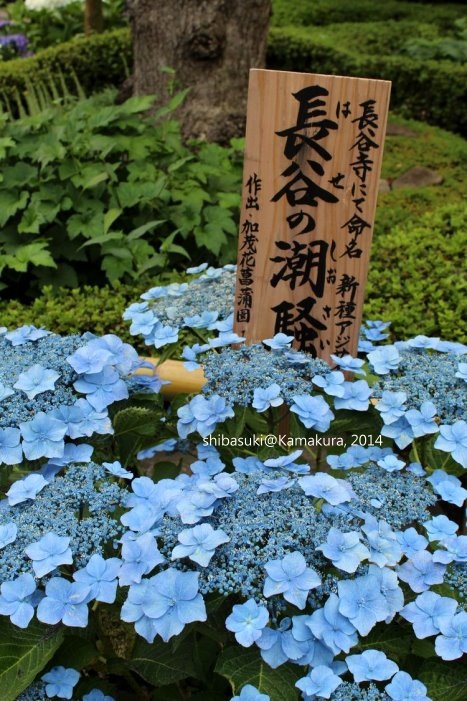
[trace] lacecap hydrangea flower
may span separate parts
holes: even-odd
[[[91,334],[63,337],[29,326],[0,335],[0,462],[9,465],[19,464],[23,459],[34,460],[43,458],[62,459],[66,454],[66,446],[76,439],[96,434],[109,434],[113,432],[107,408],[114,402],[127,398],[130,391],[157,391],[159,386],[138,387],[139,379],[132,374],[142,364],[132,347],[111,334],[98,338]]]

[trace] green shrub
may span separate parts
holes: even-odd
[[[336,0],[273,0],[273,25],[279,27],[287,25],[306,26],[325,25],[340,22],[357,22],[362,23],[378,21],[383,22],[393,19],[399,20],[406,19],[423,22],[429,21],[443,28],[449,28],[454,20],[464,15],[463,8],[441,0],[442,5],[428,7],[408,1],[390,0],[354,0],[350,1]]]
[[[17,300],[0,301],[0,319],[1,325],[11,329],[27,324],[33,324],[38,327],[43,327],[61,334],[80,333],[90,331],[98,335],[114,333],[127,342],[132,343],[142,354],[149,352],[141,337],[135,338],[129,334],[129,324],[122,319],[122,314],[128,305],[138,300],[139,295],[146,291],[151,285],[162,284],[181,279],[180,274],[169,273],[161,277],[151,278],[145,277],[129,285],[116,284],[113,288],[109,285],[99,286],[85,286],[75,289],[44,287],[41,293],[30,303],[23,303]]]
[[[131,72],[132,58],[132,49],[129,29],[121,29],[94,35],[87,37],[78,37],[68,42],[41,51],[31,58],[17,59],[0,64],[0,109],[16,109],[17,98],[27,92],[31,84],[48,83],[59,75],[63,76],[69,90],[76,91],[76,77],[86,93],[90,94],[107,86],[119,86]]]
[[[391,108],[398,109],[406,116],[436,124],[450,130],[462,132],[467,126],[467,113],[465,109],[467,77],[467,66],[454,64],[450,61],[422,61],[403,56],[372,53],[359,53],[359,44],[362,28],[357,25],[347,25],[343,28],[336,25],[325,28],[271,28],[268,44],[268,65],[272,68],[297,71],[378,78],[392,81]],[[380,35],[389,41],[388,33],[382,30]],[[397,33],[399,22],[392,25],[392,31]]]
[[[391,329],[394,337],[407,338],[421,333],[430,336],[438,336],[450,340],[467,341],[462,321],[467,311],[467,292],[465,255],[465,244],[467,232],[467,211],[464,204],[446,206],[423,216],[418,223],[410,222],[395,228],[386,235],[375,240],[372,250],[364,313],[366,319],[380,318],[392,322]]]
[[[3,177],[0,186],[0,272],[4,290],[9,297],[35,292],[41,285],[68,286],[101,282],[104,274],[109,281],[138,279],[147,270],[156,272],[175,266],[185,266],[187,260],[231,260],[235,255],[237,227],[234,218],[239,209],[241,186],[241,163],[238,151],[203,142],[188,147],[182,144],[179,124],[165,118],[183,100],[183,93],[176,94],[169,105],[158,110],[154,118],[141,116],[152,104],[152,97],[132,98],[121,105],[114,105],[114,93],[109,91],[92,98],[54,106],[31,117],[10,121],[5,118],[0,126],[0,159]]]

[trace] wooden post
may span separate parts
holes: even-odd
[[[295,337],[294,346],[329,361],[331,355],[356,355],[367,274],[391,83],[385,81],[254,69],[250,71],[243,187],[243,202],[240,227],[234,330],[251,344],[281,332]]]

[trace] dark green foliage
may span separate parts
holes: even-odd
[[[467,114],[465,108],[467,77],[467,66],[454,64],[450,61],[423,61],[400,55],[380,53],[373,48],[370,53],[361,53],[361,44],[363,25],[348,25],[311,28],[272,28],[269,35],[268,52],[269,67],[288,70],[378,78],[392,80],[391,109],[398,108],[405,116],[421,119],[454,131],[462,132],[467,126]],[[388,32],[379,22],[369,37],[380,35],[381,41],[389,48],[396,41],[397,33],[407,37],[402,28],[402,23],[389,24]]]
[[[68,42],[40,51],[33,57],[0,63],[0,106],[7,110],[9,106],[17,110],[16,103],[19,95],[24,94],[30,83],[48,82],[59,74],[63,75],[69,90],[76,91],[74,75],[79,81],[87,95],[108,85],[119,86],[131,72],[132,50],[129,29],[121,29],[99,34],[95,34],[88,37],[78,37]]]
[[[446,3],[440,0],[439,6],[430,5],[429,9],[424,5],[404,0],[385,0],[377,2],[373,0],[352,0],[352,2],[343,2],[343,0],[299,0],[273,0],[273,16],[272,21],[274,26],[294,25],[299,26],[326,25],[338,22],[352,22],[359,23],[376,21],[385,22],[392,19],[403,20],[412,20],[422,22],[430,21],[442,27],[449,27],[454,19],[464,16],[463,8],[453,3]]]
[[[45,284],[74,287],[79,284],[136,280],[147,271],[158,272],[171,267],[186,267],[188,261],[216,260],[229,261],[235,256],[237,226],[234,219],[240,203],[241,165],[237,147],[228,149],[204,142],[187,146],[182,144],[179,124],[166,118],[179,105],[185,95],[179,93],[153,117],[141,116],[153,103],[152,97],[135,97],[120,105],[114,105],[115,92],[106,92],[87,100],[70,100],[63,105],[56,105],[27,118],[4,122],[0,129],[0,160],[4,177],[0,185],[0,285],[10,297],[30,295]]]
[[[364,313],[366,319],[380,318],[392,321],[391,330],[395,337],[406,338],[422,333],[429,336],[440,336],[444,339],[466,342],[465,331],[462,321],[467,312],[467,292],[465,254],[465,243],[467,239],[467,212],[464,204],[448,206],[426,214],[418,223],[408,222],[377,238],[372,247],[371,260]]]

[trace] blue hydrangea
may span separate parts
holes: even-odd
[[[295,685],[308,696],[312,697],[316,696],[327,699],[330,699],[333,691],[342,683],[342,679],[332,671],[329,667],[322,665],[318,665],[311,670],[308,674],[297,681]]]
[[[270,701],[269,695],[261,693],[258,689],[250,684],[246,684],[248,685],[243,686],[239,695],[232,697],[231,701]]]
[[[34,614],[34,607],[38,602],[39,597],[35,596],[36,590],[36,583],[33,576],[28,573],[23,573],[14,580],[1,583],[0,606],[0,614],[9,616],[12,623],[21,628],[27,628]]]
[[[69,558],[68,548],[70,549],[74,564],[78,569],[86,566],[93,553],[102,554],[104,545],[120,534],[122,527],[111,512],[123,502],[125,493],[112,479],[105,469],[93,463],[86,465],[69,466],[63,476],[57,476],[37,494],[36,498],[13,506],[5,505],[0,511],[0,525],[14,523],[17,528],[16,540],[0,550],[0,581],[10,581],[23,572],[33,574],[33,560],[25,555],[25,548],[29,548],[33,543],[40,544],[46,534],[55,534],[61,544],[59,553],[53,550],[34,547],[31,553],[35,557],[34,568],[41,571],[52,565],[56,558]],[[70,545],[61,550],[67,539]]]
[[[29,460],[36,460],[44,457],[58,459],[63,458],[68,438],[74,439],[98,433],[104,434],[113,432],[106,408],[113,402],[128,397],[128,387],[132,388],[136,381],[127,377],[140,365],[136,351],[112,334],[98,338],[90,334],[64,337],[40,331],[33,333],[31,329],[0,335],[0,462],[9,465],[19,464],[24,456]],[[86,394],[86,399],[79,396],[80,391]]]
[[[441,633],[435,640],[435,648],[437,655],[443,659],[448,661],[460,658],[467,652],[467,611],[461,611],[450,618],[439,618],[439,626]]]
[[[441,622],[444,621],[449,624],[457,609],[457,601],[449,597],[445,597],[431,591],[425,591],[417,596],[414,601],[407,604],[400,612],[401,616],[412,623],[415,634],[417,638],[422,639],[439,633]]]
[[[365,650],[363,653],[346,656],[345,661],[349,670],[357,683],[374,680],[381,681],[389,679],[399,670],[397,664],[387,658],[384,652],[374,650]]]
[[[324,361],[308,357],[304,357],[304,362],[296,363],[303,355],[293,350],[287,351],[269,351],[259,343],[237,348],[226,348],[217,353],[208,353],[203,359],[204,374],[207,382],[202,391],[207,396],[218,394],[226,399],[231,404],[242,406],[252,406],[254,399],[254,390],[267,388],[274,384],[280,387],[285,404],[292,406],[294,395],[309,395],[312,387],[312,378],[318,374],[325,376],[330,372],[329,367]]]
[[[46,692],[48,697],[52,697],[56,696],[60,698],[71,699],[73,695],[73,690],[80,677],[80,673],[72,668],[66,668],[62,666],[56,666],[42,676],[42,680],[46,683]]]
[[[454,460],[459,463],[463,468],[467,468],[467,422],[463,420],[459,420],[451,425],[440,425],[439,430],[440,434],[435,443],[435,448],[444,451],[449,452]]]
[[[420,410],[421,405],[425,402],[431,402],[436,406],[438,415],[441,419],[441,423],[449,424],[464,417],[465,407],[465,386],[463,380],[455,377],[459,361],[458,356],[453,353],[434,352],[430,350],[406,347],[400,350],[400,361],[396,370],[387,375],[382,376],[373,387],[375,397],[382,397],[383,392],[404,392],[407,396],[406,404],[408,409]]]
[[[261,637],[262,631],[268,623],[269,617],[269,613],[265,606],[259,605],[251,598],[243,604],[237,604],[233,606],[232,613],[226,618],[226,628],[233,632],[238,643],[244,647],[250,647],[257,640]]]
[[[181,572],[174,569],[168,569],[160,572],[149,579],[144,580],[140,583],[131,585],[121,611],[121,619],[127,622],[134,622],[136,631],[149,642],[153,642],[157,634],[166,642],[172,637],[181,633],[186,624],[196,621],[205,621],[207,617],[205,605],[202,597],[198,590],[198,574],[193,572]]]
[[[270,561],[265,564],[265,568],[267,575],[264,583],[263,592],[266,597],[278,594],[282,594],[285,600],[301,609],[305,608],[306,603],[309,591],[321,584],[321,579],[315,571],[307,566],[305,558],[300,552],[294,551],[286,555],[283,559]]]
[[[426,694],[427,690],[425,686],[422,682],[413,679],[408,673],[399,670],[395,675],[390,683],[384,688],[389,697],[394,701],[407,701],[415,698],[419,701],[430,701],[429,697]]]

